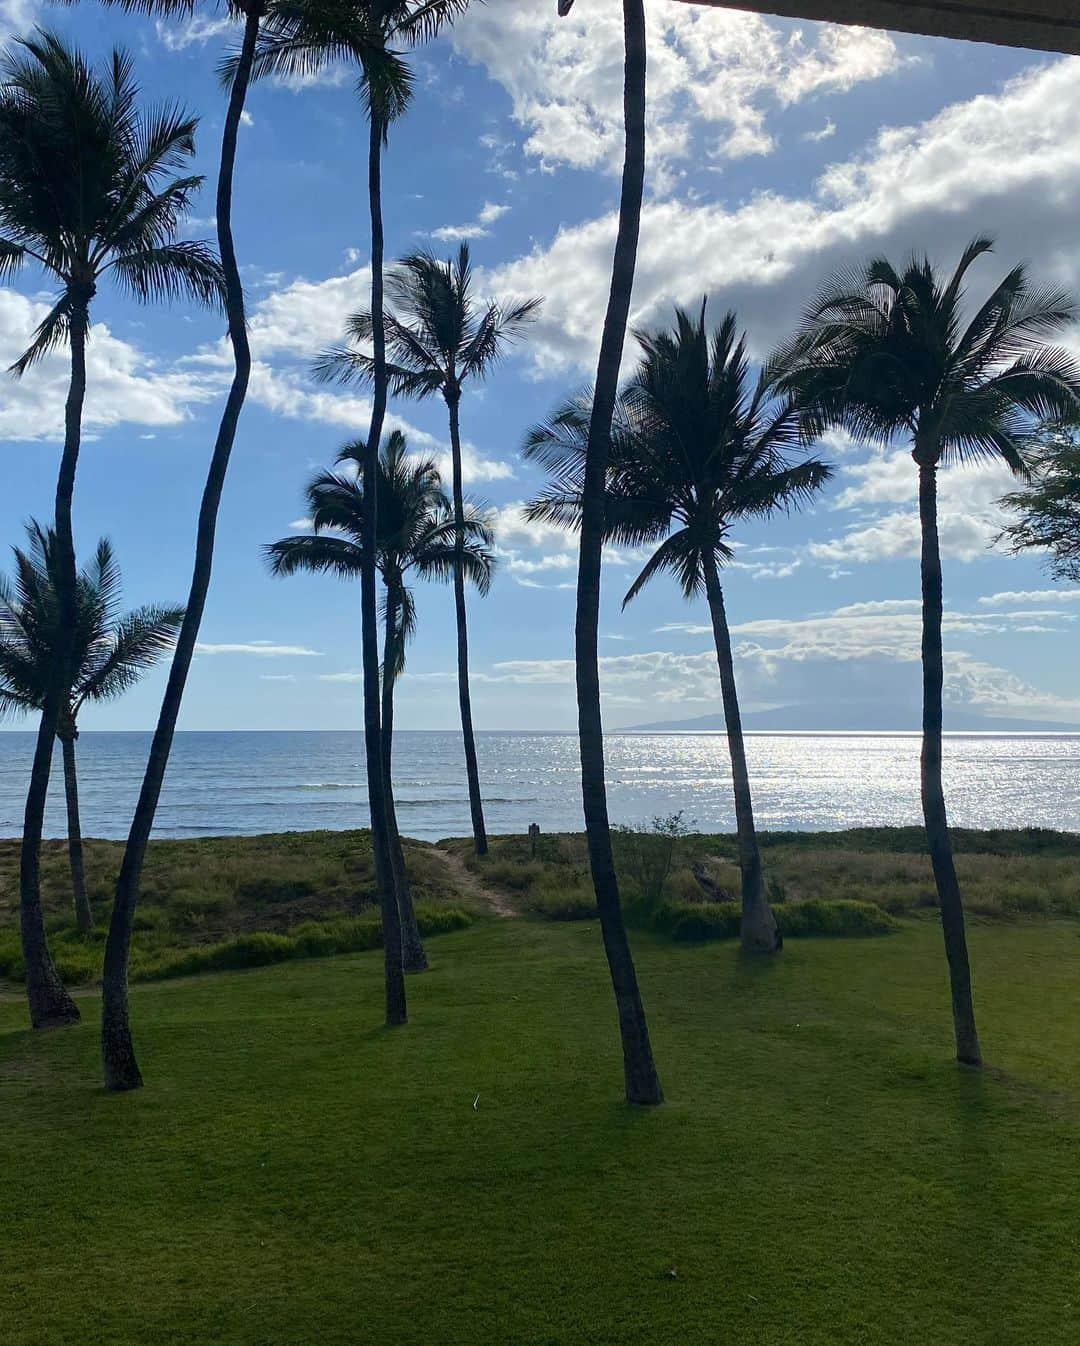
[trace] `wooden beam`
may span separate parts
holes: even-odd
[[[806,20],[816,20],[1053,52],[1080,55],[1080,0],[756,0],[680,0],[687,3],[742,10]]]

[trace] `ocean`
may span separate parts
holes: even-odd
[[[359,827],[367,823],[362,734],[350,732],[189,732],[177,734],[154,835],[176,837]],[[746,738],[758,823],[761,828],[825,830],[861,825],[899,825],[920,823],[918,736],[905,734],[756,734]],[[1080,829],[1080,735],[956,735],[946,737],[945,774],[951,822],[957,826]],[[606,740],[611,820],[631,825],[678,811],[698,830],[729,831],[734,825],[726,741],[716,733],[615,733]],[[492,833],[522,833],[535,821],[544,832],[582,829],[576,737],[566,733],[494,732],[477,736],[488,827]],[[470,832],[460,735],[448,732],[404,732],[395,736],[395,788],[402,833],[429,841]],[[82,733],[78,746],[84,835],[120,839],[126,834],[150,743],[149,733]],[[33,740],[31,733],[0,732],[0,836],[19,835]],[[59,753],[55,762],[46,825],[47,836],[64,836],[65,820]]]

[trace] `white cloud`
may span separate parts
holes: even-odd
[[[157,19],[155,26],[158,38],[169,51],[181,51],[192,45],[214,41],[237,29],[237,20],[226,16],[211,18],[198,13],[181,22],[165,22]]]
[[[94,324],[87,350],[87,394],[83,426],[91,432],[127,423],[163,427],[179,425],[189,417],[191,407],[217,398],[217,385],[184,367],[166,368],[129,342],[116,337],[105,324]],[[19,379],[0,372],[4,384],[0,407],[0,437],[12,440],[53,440],[62,436],[64,406],[70,373],[68,350],[59,348],[44,357]],[[51,305],[29,298],[13,290],[0,288],[0,370],[5,370],[29,346],[33,331]]]
[[[196,653],[209,656],[224,655],[247,655],[260,658],[291,657],[323,657],[320,652],[301,645],[280,644],[267,640],[259,640],[250,642],[230,643],[211,643],[199,642],[196,646]]]
[[[988,461],[942,468],[938,475],[938,522],[942,555],[968,562],[984,555],[1006,520],[997,500],[1015,484],[1011,472],[1003,462]],[[836,538],[809,543],[806,553],[814,560],[830,563],[846,561],[867,562],[919,556],[921,532],[917,507],[877,513],[852,525]],[[840,479],[849,483],[832,501],[833,508],[851,510],[891,503],[915,502],[918,491],[918,472],[907,450],[874,453],[866,461],[842,466]]]
[[[1045,602],[1073,602],[1080,601],[1080,587],[1070,589],[1054,589],[1000,592],[987,596],[980,597],[978,601],[980,605],[995,606],[1004,606],[1018,603]]]
[[[920,620],[914,599],[851,605],[814,618],[752,620],[733,624],[738,681],[744,710],[800,704],[873,705],[894,716],[900,707],[915,714],[919,699]],[[1029,685],[1011,672],[972,655],[957,643],[968,638],[1010,631],[1046,630],[1045,625],[1016,620],[1024,615],[946,613],[946,703],[999,716],[1046,719],[1066,723],[1080,721],[1080,699],[1062,698]],[[698,652],[680,653],[661,650],[600,658],[601,683],[609,701],[613,693],[661,705],[721,709],[714,649],[710,646]],[[476,674],[477,682],[491,684],[570,686],[575,678],[571,659],[506,660]],[[695,635],[709,635],[709,627],[686,621],[660,628]]]
[[[834,136],[837,130],[837,125],[831,118],[827,118],[824,126],[815,131],[809,131],[803,134],[803,139],[809,142],[818,143],[822,142]]]
[[[270,682],[281,682],[294,683],[298,680],[295,674],[260,674],[258,680]]]
[[[431,231],[430,236],[441,241],[454,241],[488,237],[491,231],[489,227],[511,211],[509,205],[486,202],[473,222],[466,224],[441,227]]]
[[[929,242],[936,257],[952,261],[977,226],[999,237],[998,258],[983,262],[972,277],[973,290],[991,283],[1038,240],[1037,275],[1071,284],[1080,279],[1080,245],[1076,236],[1074,202],[1080,187],[1080,139],[1073,131],[1080,118],[1080,61],[1068,58],[1038,66],[994,94],[955,104],[922,124],[881,130],[863,153],[829,167],[805,197],[764,190],[735,206],[715,201],[652,200],[644,210],[632,319],[635,325],[668,320],[672,303],[698,303],[703,292],[717,294],[746,321],[755,350],[761,352],[788,333],[810,295],[830,272],[878,249],[897,256]],[[613,213],[562,229],[551,243],[488,273],[483,284],[493,292],[544,293],[546,305],[530,335],[529,352],[541,372],[589,371],[594,366],[617,219]]]
[[[769,109],[798,103],[823,90],[844,90],[894,71],[903,62],[891,37],[871,30],[812,25],[787,33],[760,16],[679,5],[656,5],[648,8],[650,57],[649,86],[650,169],[659,185],[669,185],[678,165],[693,152],[696,130],[707,133],[706,155],[719,159],[766,153],[774,146],[766,118]],[[546,168],[561,164],[617,172],[621,157],[622,37],[621,10],[616,0],[596,0],[560,22],[551,6],[531,0],[504,0],[481,8],[452,33],[458,52],[482,65],[511,95],[514,119],[526,130],[525,152]]]

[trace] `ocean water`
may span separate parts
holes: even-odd
[[[358,827],[368,822],[361,733],[295,732],[178,733],[158,813],[155,835],[176,837]],[[904,734],[752,734],[746,739],[758,821],[762,828],[819,830],[919,822],[918,737]],[[1080,831],[1080,735],[971,735],[947,736],[945,770],[951,821],[963,827],[1038,826]],[[607,740],[609,806],[613,822],[633,824],[679,810],[702,831],[734,829],[727,745],[722,735],[614,733]],[[505,732],[477,736],[489,831],[520,834],[534,821],[545,831],[582,829],[576,737],[566,734]],[[430,840],[470,832],[460,735],[447,732],[404,732],[395,736],[395,781],[399,823],[404,834]],[[85,835],[119,839],[126,834],[149,747],[149,733],[83,733],[78,744],[83,827]],[[30,733],[0,732],[0,836],[19,834],[33,742]],[[47,836],[62,836],[66,830],[60,764],[57,754],[46,823]]]

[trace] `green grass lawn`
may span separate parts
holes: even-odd
[[[746,966],[731,944],[683,945],[640,933],[635,944],[668,1104],[648,1113],[623,1106],[613,1007],[595,923],[483,922],[433,943],[434,971],[410,982],[412,1023],[391,1033],[382,1029],[379,952],[136,987],[132,997],[146,1090],[112,1097],[99,1089],[94,999],[80,1028],[32,1038],[16,995],[0,1000],[0,1340],[7,1346],[420,1346],[754,1343],[1027,1346],[1080,1341],[1080,926],[1070,921],[973,925],[971,939],[984,1048],[993,1067],[978,1075],[951,1065],[945,968],[935,920],[910,920],[886,939],[792,941],[770,965]]]

